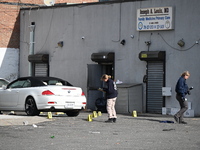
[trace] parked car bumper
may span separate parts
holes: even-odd
[[[45,110],[58,111],[61,110],[59,111],[74,110],[72,109],[78,110],[85,109],[86,105],[86,98],[84,97],[70,97],[72,98],[67,97],[67,98],[64,96],[54,96],[50,97],[51,96],[47,97],[43,97],[43,100],[39,100],[44,102],[42,103],[36,102],[37,104],[37,108],[40,112],[40,110]]]

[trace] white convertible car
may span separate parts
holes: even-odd
[[[81,109],[85,109],[86,105],[86,98],[84,93],[80,87],[74,87],[68,82],[64,80],[58,78],[52,77],[22,77],[13,81],[6,86],[0,89],[0,111],[24,111],[30,116],[38,115],[42,112],[48,112],[46,111],[57,112],[65,112],[69,116],[78,116]]]

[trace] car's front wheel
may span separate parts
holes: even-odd
[[[29,117],[30,116],[39,115],[40,112],[38,110],[34,100],[32,97],[28,97],[25,103],[25,111]]]
[[[79,115],[80,111],[81,110],[70,110],[72,111],[68,111],[64,112],[68,115],[67,116],[71,117],[75,117]]]

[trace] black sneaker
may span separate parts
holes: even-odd
[[[113,118],[113,122],[116,123],[117,118]]]
[[[180,123],[180,121],[178,117],[174,115],[174,118],[177,123]]]
[[[187,122],[183,121],[181,121],[180,124],[187,124]]]
[[[113,118],[110,118],[106,121],[104,122],[108,123],[112,123],[113,122]]]

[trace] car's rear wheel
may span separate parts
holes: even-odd
[[[79,115],[80,111],[81,110],[74,110],[65,112],[67,115],[67,116],[71,117],[75,117]]]
[[[25,103],[25,111],[29,117],[30,116],[39,115],[40,112],[38,110],[34,100],[32,97],[28,97]]]

